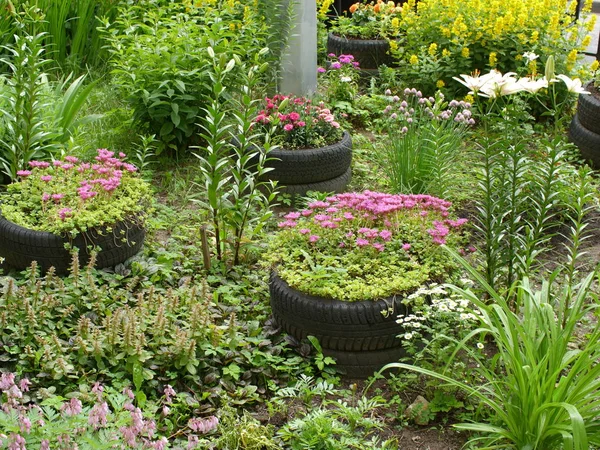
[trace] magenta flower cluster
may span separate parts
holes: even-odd
[[[324,201],[313,201],[305,210],[288,213],[278,225],[281,229],[290,229],[302,236],[311,244],[326,240],[327,244],[346,249],[357,249],[370,248],[380,252],[385,251],[388,246],[408,252],[413,246],[406,234],[402,232],[403,224],[409,223],[420,229],[425,229],[433,244],[444,244],[448,235],[466,223],[468,219],[448,219],[451,202],[428,195],[416,195],[390,194],[368,191],[360,193],[342,193],[328,198]]]
[[[334,53],[329,53],[328,56],[329,70],[337,70],[342,69],[347,66],[357,69],[359,69],[359,62],[355,60],[354,56],[350,54],[342,54],[338,56]],[[325,73],[327,70],[321,66],[317,68],[318,73]]]
[[[281,133],[282,143],[286,148],[304,148],[324,140],[334,142],[340,138],[340,125],[331,111],[323,102],[314,105],[311,100],[303,97],[290,97],[277,94],[271,98],[267,97],[264,101],[264,107],[253,121],[263,127],[276,126],[275,131]]]
[[[123,152],[117,155],[113,152],[106,149],[98,149],[94,164],[80,161],[76,156],[67,156],[62,160],[56,160],[51,163],[44,161],[29,161],[30,170],[22,170],[16,173],[23,179],[30,179],[39,178],[43,183],[44,191],[41,195],[42,207],[45,212],[47,208],[47,203],[51,202],[59,206],[56,212],[61,222],[74,215],[74,208],[65,206],[60,209],[60,204],[64,201],[72,201],[74,196],[73,187],[73,180],[78,183],[76,194],[81,204],[86,203],[98,196],[109,196],[121,186],[124,174],[137,172],[137,167],[124,161],[126,156]]]

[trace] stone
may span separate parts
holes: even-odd
[[[427,425],[432,417],[430,412],[429,403],[425,398],[419,395],[416,398],[411,405],[408,406],[404,412],[404,415],[418,425]]]

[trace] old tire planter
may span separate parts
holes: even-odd
[[[403,332],[402,326],[396,322],[398,314],[406,315],[409,311],[399,298],[371,301],[348,302],[305,294],[294,289],[273,272],[270,279],[270,292],[273,315],[279,326],[287,333],[300,340],[310,335],[317,337],[323,349],[323,354],[337,358],[336,369],[340,370],[350,377],[365,378],[389,362],[394,362],[404,355],[401,341],[397,336]]]
[[[327,43],[327,49],[328,53],[333,53],[337,55],[345,54],[349,54],[353,55],[355,60],[359,63],[359,67],[363,70],[376,71],[380,65],[393,66],[395,63],[394,59],[389,53],[390,47],[388,41],[383,39],[348,39],[329,32]]]
[[[334,144],[322,147],[310,149],[290,150],[282,148],[271,150],[267,156],[273,159],[267,162],[267,167],[274,169],[266,174],[270,180],[275,180],[284,185],[293,185],[324,182],[342,176],[350,166],[352,158],[352,141],[349,132],[344,132],[342,139]]]
[[[591,131],[585,127],[583,125],[580,121],[578,113],[576,114],[572,120],[569,130],[569,138],[579,149],[583,157],[590,162],[593,167],[600,170],[600,134]]]
[[[600,98],[597,97],[593,94],[580,94],[578,99],[577,114],[581,125],[588,130],[596,134],[600,134]],[[589,83],[585,88],[586,90],[591,92],[598,91],[593,87],[593,83]]]
[[[288,194],[294,196],[305,196],[307,192],[311,191],[322,192],[330,192],[339,193],[344,192],[346,187],[350,181],[352,173],[350,166],[341,176],[325,181],[313,183],[299,184],[291,184],[278,186],[278,190],[282,193]]]
[[[96,260],[96,268],[114,267],[139,252],[143,244],[145,236],[145,228],[136,221],[120,221],[109,230],[103,227],[80,234],[73,239],[51,233],[27,229],[9,221],[0,215],[0,256],[5,258],[5,265],[20,270],[27,269],[35,259],[43,273],[53,266],[58,274],[66,274],[71,265],[72,258],[69,251],[65,249],[65,243],[79,249],[79,257],[81,266],[89,261],[88,246],[100,247]]]

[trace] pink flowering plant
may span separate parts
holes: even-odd
[[[33,160],[29,162],[30,169],[17,172],[20,180],[7,186],[7,195],[2,196],[0,206],[2,215],[9,221],[29,229],[54,233],[75,235],[97,227],[114,224],[125,219],[141,219],[148,206],[150,199],[150,189],[147,183],[137,176],[137,168],[125,161],[125,154],[121,153],[117,155],[113,152],[105,149],[99,149],[93,163],[81,162],[77,157],[67,155],[64,159],[51,162]]]
[[[176,392],[168,384],[164,390],[164,397],[157,402],[144,402],[143,409],[136,405],[134,390],[128,387],[120,391],[95,383],[91,388],[82,383],[79,391],[69,393],[66,397],[49,395],[39,403],[32,402],[29,391],[31,383],[27,378],[17,379],[12,372],[0,373],[0,447],[14,450],[37,449],[43,450],[61,449],[94,448],[146,449],[161,450],[172,447],[164,434],[170,436],[166,427]],[[208,443],[204,437],[217,429],[219,421],[215,416],[204,417],[193,417],[188,420],[187,426],[179,431],[177,442],[172,442],[188,449],[205,448]]]
[[[275,143],[285,149],[295,150],[299,149],[316,148],[335,143],[341,139],[343,134],[339,123],[323,102],[315,104],[309,99],[302,97],[290,97],[277,94],[271,98],[265,98],[263,108],[254,120],[258,130],[269,131]]]
[[[428,281],[446,281],[454,272],[454,264],[441,245],[462,249],[465,238],[462,232],[467,219],[453,219],[450,214],[451,202],[427,195],[397,195],[366,191],[361,193],[341,193],[309,204],[305,210],[288,213],[278,225],[280,230],[272,240],[268,259],[280,277],[295,289],[308,294],[348,301],[356,301],[382,298],[409,293]]]
[[[337,102],[352,102],[358,93],[358,82],[360,78],[360,69],[359,64],[351,54],[344,54],[337,56],[333,53],[329,53],[327,59],[327,69],[319,66],[318,70],[320,80],[325,88],[328,103],[335,107],[340,106]]]

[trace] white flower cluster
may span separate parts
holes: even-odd
[[[492,98],[514,94],[520,92],[527,92],[533,94],[544,88],[548,88],[551,83],[555,83],[560,80],[566,85],[568,92],[576,94],[590,94],[583,89],[581,80],[577,78],[572,79],[566,75],[561,74],[548,78],[545,76],[537,79],[533,77],[516,78],[514,72],[509,72],[504,74],[494,69],[487,74],[481,76],[477,73],[472,76],[464,74],[459,75],[462,78],[454,77],[452,78],[470,89],[469,94],[476,94],[483,97]]]
[[[407,331],[402,337],[406,340],[410,340],[421,335],[420,331],[425,327],[426,322],[430,322],[442,320],[447,323],[455,327],[468,327],[480,320],[480,315],[467,299],[461,297],[455,293],[449,293],[444,286],[436,284],[432,284],[420,288],[407,298],[411,305],[416,305],[413,309],[413,313],[405,316],[400,314],[397,319],[397,323],[401,324]],[[459,284],[465,287],[473,284],[472,281],[467,279],[461,279]]]

